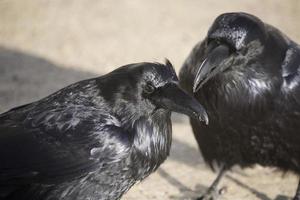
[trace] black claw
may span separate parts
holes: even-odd
[[[219,190],[214,189],[210,188],[205,195],[202,196],[197,198],[196,200],[218,200],[220,199],[220,195],[221,196],[228,190],[226,189],[228,188],[224,187]]]

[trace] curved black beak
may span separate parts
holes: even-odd
[[[193,91],[194,93],[198,91],[207,81],[217,74],[225,70],[226,66],[225,65],[221,65],[222,62],[230,56],[230,50],[228,46],[224,45],[221,44],[208,53],[207,57],[205,59],[201,64],[197,70],[197,72],[194,81],[193,87]]]
[[[155,104],[163,108],[176,112],[188,115],[189,116],[205,122],[207,125],[209,121],[208,116],[205,110],[201,104],[193,97],[188,94],[175,83],[167,83],[167,84],[157,89],[157,90],[153,95],[151,99],[153,100]]]

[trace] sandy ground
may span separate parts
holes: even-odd
[[[126,1],[108,0],[0,0],[0,112],[4,111],[12,107],[41,98],[60,88],[78,80],[104,74],[121,65],[134,62],[145,61],[162,61],[167,57],[173,62],[178,70],[194,44],[204,37],[210,24],[216,16],[224,12],[235,11],[245,11],[257,15],[265,21],[281,29],[296,41],[300,41],[299,21],[300,13],[300,2],[296,0],[285,1],[277,0],[227,1],[213,0],[209,1],[193,0],[186,1],[182,0],[130,0]],[[173,123],[174,138],[171,155],[167,161],[152,175],[144,181],[133,187],[123,198],[127,200],[134,199],[190,199],[195,197],[205,190],[216,176],[204,164],[193,137],[188,121],[184,116],[175,115]],[[296,189],[297,177],[291,174],[283,175],[272,169],[266,169],[258,166],[253,169],[242,170],[236,169],[225,177],[221,184],[227,190],[222,199],[229,200],[268,200],[272,199],[285,200],[291,197]]]

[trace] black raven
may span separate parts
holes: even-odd
[[[54,200],[58,199],[69,200],[106,200],[119,199],[135,183],[142,180],[159,167],[169,154],[171,142],[171,123],[170,119],[171,111],[183,113],[202,121],[208,122],[207,114],[201,105],[192,97],[179,88],[177,76],[171,64],[167,61],[166,65],[155,63],[139,63],[127,65],[119,68],[106,75],[97,78],[81,81],[64,88],[45,98],[35,102],[14,108],[0,115],[0,199],[29,200]]]
[[[191,123],[195,137],[205,160],[211,168],[218,167],[222,171],[202,199],[209,199],[214,192],[216,186],[225,171],[236,165],[243,167],[249,167],[255,164],[278,167],[281,171],[290,171],[300,175],[300,47],[277,29],[263,22],[255,16],[245,13],[225,13],[216,18],[209,30],[205,39],[196,45],[182,67],[179,77],[182,87],[195,96],[207,110],[210,121],[209,126],[204,126],[191,118]],[[298,186],[297,193],[294,199],[300,200],[300,186]]]

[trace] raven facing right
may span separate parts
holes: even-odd
[[[106,75],[94,79],[84,80],[66,87],[43,99],[23,106],[17,107],[0,115],[0,200],[112,200],[119,199],[135,183],[142,180],[159,167],[169,154],[171,142],[171,111],[180,112],[204,121],[208,122],[207,114],[201,105],[192,97],[178,87],[178,80],[172,64],[167,61],[166,65],[155,63],[140,63],[127,65],[119,68]]]
[[[216,186],[225,171],[236,165],[243,167],[250,167],[256,164],[275,167],[283,171],[290,171],[300,175],[300,46],[274,27],[263,22],[255,16],[245,13],[225,13],[216,18],[209,30],[205,39],[196,45],[182,67],[180,74],[180,84],[200,101],[208,112],[211,124],[204,126],[191,118],[191,123],[195,137],[205,160],[213,169],[217,165],[221,170],[216,180],[209,189],[203,199],[214,199]],[[299,185],[294,200],[300,200],[300,183]]]

